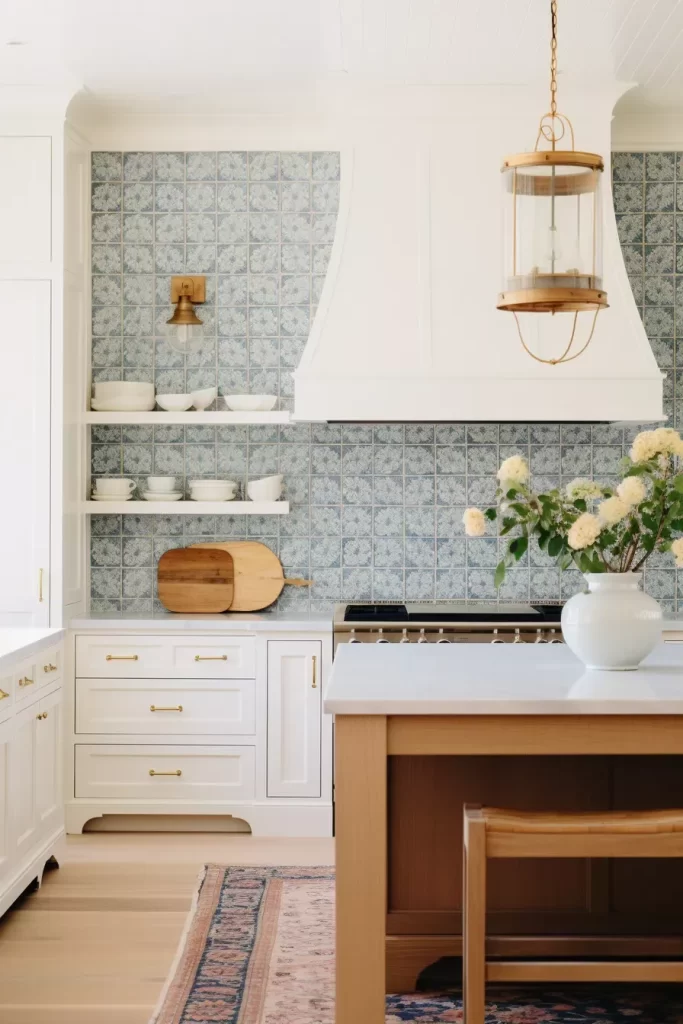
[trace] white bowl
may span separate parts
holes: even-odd
[[[217,489],[220,490],[226,488],[236,490],[237,484],[234,480],[222,479],[204,478],[206,479],[196,479],[188,481],[189,488]]]
[[[267,395],[226,395],[225,400],[229,410],[242,412],[271,411],[274,407],[277,401],[277,396]]]
[[[192,405],[198,411],[204,411],[213,402],[217,395],[217,388],[213,387],[198,390],[191,393]]]
[[[278,501],[282,495],[283,475],[276,475],[267,478],[251,481],[247,485],[247,494],[250,500],[255,501]]]
[[[166,411],[178,412],[187,411],[192,405],[192,397],[188,394],[165,394],[161,395],[157,394],[156,399],[159,406]]]
[[[146,479],[148,491],[159,493],[168,493],[176,491],[176,477],[160,477],[150,476]]]

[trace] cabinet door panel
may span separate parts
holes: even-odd
[[[12,723],[6,723],[0,726],[0,891],[2,891],[5,877],[9,872],[11,864],[9,844],[10,840],[9,827],[8,789],[9,785],[9,738],[11,734]]]
[[[62,777],[61,754],[62,720],[61,690],[59,689],[40,701],[37,714],[42,716],[37,720],[36,739],[36,760],[35,773],[37,826],[41,832],[47,835],[57,827],[60,821],[62,812]]]
[[[267,796],[272,797],[319,797],[321,792],[321,661],[322,645],[320,641],[269,641],[268,646],[268,771]]]
[[[48,626],[49,588],[50,468],[50,360],[51,286],[49,281],[0,281],[0,307],[3,311],[3,335],[8,341],[3,347],[3,363],[0,386],[0,478],[11,491],[13,499],[4,501],[0,510],[0,559],[3,567],[0,585],[0,626]],[[43,572],[41,595],[39,576],[41,568]]]
[[[8,753],[8,800],[10,843],[10,855],[16,864],[31,848],[38,838],[35,776],[36,758],[37,726],[43,723],[38,721],[39,703],[37,702],[18,713],[12,724],[12,729]]]
[[[0,236],[0,263],[40,262],[50,263],[52,243],[51,214],[51,138],[46,136],[2,136],[0,140],[0,223],[4,226]]]

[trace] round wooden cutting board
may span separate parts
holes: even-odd
[[[234,567],[234,591],[233,600],[229,610],[233,612],[257,611],[268,607],[279,597],[285,585],[310,586],[313,581],[301,579],[285,579],[283,569],[279,559],[266,545],[253,541],[236,541],[232,542],[215,542],[196,545],[194,549],[204,549],[221,550],[231,555]]]
[[[170,550],[162,555],[158,564],[158,595],[161,602],[169,611],[185,613],[223,613],[231,607],[234,590],[234,569],[232,556],[225,550],[203,550],[191,547]]]

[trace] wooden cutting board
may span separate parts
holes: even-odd
[[[285,579],[283,569],[279,559],[265,544],[253,541],[235,541],[198,544],[195,548],[221,550],[231,555],[234,567],[234,593],[232,603],[229,610],[233,612],[257,611],[268,607],[279,597],[285,585],[310,586],[313,581],[301,579]]]
[[[158,564],[158,596],[162,604],[170,611],[185,613],[214,613],[225,612],[232,604],[234,589],[234,569],[232,556],[226,550],[201,550],[191,547],[170,550],[162,555]]]

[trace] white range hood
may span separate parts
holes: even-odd
[[[521,347],[512,314],[496,310],[496,297],[501,288],[502,244],[502,193],[500,170],[503,155],[533,146],[535,129],[546,98],[544,89],[450,88],[438,91],[414,89],[383,109],[344,120],[340,207],[331,261],[314,324],[295,377],[295,418],[305,420],[354,421],[650,421],[663,419],[663,381],[638,314],[624,266],[612,205],[610,175],[610,125],[614,104],[627,87],[611,82],[586,94],[572,92],[561,82],[562,107],[574,121],[578,147],[604,156],[604,282],[610,306],[599,314],[592,343],[581,357],[567,365],[549,366],[534,362]],[[535,317],[544,332],[531,342],[550,357],[562,348],[571,326],[569,315]],[[590,314],[583,314],[581,330],[588,331]]]

